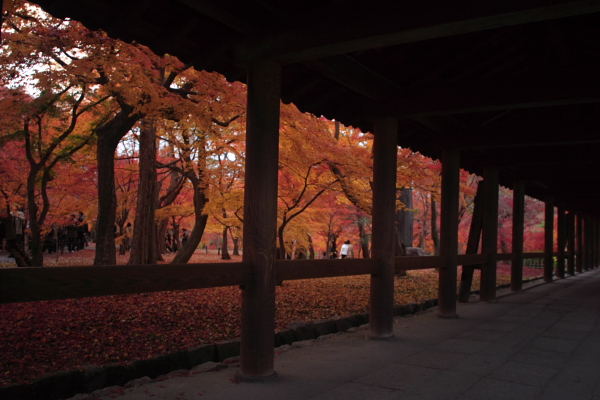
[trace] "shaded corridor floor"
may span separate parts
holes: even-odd
[[[274,383],[236,383],[234,377],[238,368],[232,367],[216,372],[205,372],[186,377],[175,376],[163,381],[148,383],[136,387],[105,392],[101,399],[117,398],[122,400],[161,399],[178,400],[205,399],[299,399],[329,400],[404,399],[492,400],[497,399],[555,399],[600,400],[600,325],[597,318],[600,308],[600,270],[594,270],[548,284],[538,285],[519,293],[502,296],[494,304],[478,302],[458,305],[458,319],[449,320],[436,318],[435,311],[415,316],[395,318],[395,339],[388,341],[366,340],[366,331],[334,335],[325,340],[299,343],[291,349],[275,356],[275,368],[280,378]],[[85,399],[89,397],[80,395],[75,398]]]

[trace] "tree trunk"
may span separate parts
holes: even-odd
[[[114,159],[114,154],[120,141],[142,116],[138,113],[133,113],[133,107],[122,107],[121,111],[111,120],[97,128],[96,132],[98,137],[97,146],[98,180],[98,213],[96,229],[96,249],[94,265],[116,265],[116,252],[114,228],[117,202],[115,186]]]
[[[432,198],[431,203],[431,232],[432,238],[434,245],[434,255],[438,256],[440,253],[440,240],[437,219],[438,221],[437,201]]]
[[[235,236],[234,237],[232,232],[233,248],[233,255],[238,256],[240,255],[239,250],[239,237]]]
[[[158,256],[158,249],[156,236],[157,232],[157,227],[155,223],[155,214],[157,199],[156,147],[156,131],[153,120],[144,119],[141,124],[139,145],[140,149],[139,162],[139,182],[138,191],[132,248],[130,258],[128,263],[131,265],[137,265],[156,264]]]
[[[32,256],[30,262],[31,262],[30,266],[36,266],[40,267],[43,266],[43,245],[41,235],[41,228],[38,222],[38,212],[39,210],[36,201],[36,193],[35,189],[37,176],[40,168],[31,164],[27,180],[27,199],[29,214],[29,221],[32,238]],[[23,226],[23,231],[25,231],[25,223]]]
[[[206,223],[209,215],[203,214],[204,208],[207,202],[207,198],[205,194],[205,187],[201,186],[199,181],[193,181],[192,183],[194,187],[194,193],[193,200],[195,212],[195,223],[192,231],[185,246],[181,248],[171,263],[174,264],[187,263],[194,253],[202,238],[206,225]]]
[[[358,226],[360,239],[360,243],[362,255],[363,258],[370,258],[369,241],[369,237],[367,233],[366,232],[366,220],[363,218],[359,218],[357,222]]]
[[[412,189],[408,188],[402,188],[399,200],[404,204],[405,208],[396,211],[396,229],[402,242],[405,247],[413,247],[413,234],[414,218]]]
[[[311,259],[315,259],[315,251],[313,243],[312,238],[309,234],[308,237],[308,241],[309,245],[308,250],[308,258]]]
[[[221,257],[224,260],[231,260],[231,257],[228,250],[228,233],[229,227],[225,226],[223,230],[223,243]]]

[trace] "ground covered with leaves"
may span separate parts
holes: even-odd
[[[0,312],[3,318],[0,322],[0,386],[29,381],[48,373],[77,368],[91,364],[99,365],[130,362],[205,343],[211,343],[239,337],[240,315],[240,290],[236,287],[218,288],[37,302],[0,305]],[[278,330],[285,329],[287,324],[294,321],[321,319],[368,312],[369,276],[355,276],[310,280],[288,281],[277,287],[276,306],[276,326]],[[437,296],[437,273],[433,270],[409,271],[407,277],[397,278],[395,288],[395,304],[417,303]],[[85,250],[74,254],[60,255],[58,265],[76,265],[89,264],[93,258],[93,250]],[[510,266],[499,265],[498,284],[509,283]],[[197,253],[192,262],[219,262],[218,256]],[[540,276],[540,270],[526,268],[525,277]],[[125,263],[127,256],[120,256],[119,263]],[[478,288],[477,276],[473,287]]]

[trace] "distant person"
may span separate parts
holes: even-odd
[[[70,219],[65,228],[66,232],[67,245],[67,249],[69,253],[74,253],[79,249],[78,242],[78,226],[79,224],[75,214],[70,215]]]
[[[189,238],[189,234],[186,228],[183,228],[183,232],[181,240],[182,244],[182,246],[185,246]]]
[[[337,259],[338,257],[338,253],[336,249],[334,248],[332,248],[330,252],[330,258],[333,259]]]
[[[133,228],[131,222],[128,222],[125,229],[126,239],[126,251],[130,251],[131,250],[133,234],[134,233]]]
[[[340,252],[341,257],[342,259],[349,258],[353,258],[353,247],[350,243],[350,240],[347,240],[342,246]]]

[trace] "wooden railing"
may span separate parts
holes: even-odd
[[[0,268],[0,304],[10,303],[138,293],[244,285],[249,283],[251,275],[251,264],[246,262],[226,263],[138,265],[20,268]],[[288,260],[276,262],[276,276],[278,281],[372,274],[377,272],[379,259],[338,259],[336,260]],[[395,258],[395,271],[440,268],[443,264],[443,256],[407,256]],[[458,255],[458,265],[470,265],[485,264],[489,257],[484,254]],[[525,253],[523,258],[544,258],[544,253]],[[497,254],[497,260],[512,260],[513,254]]]

